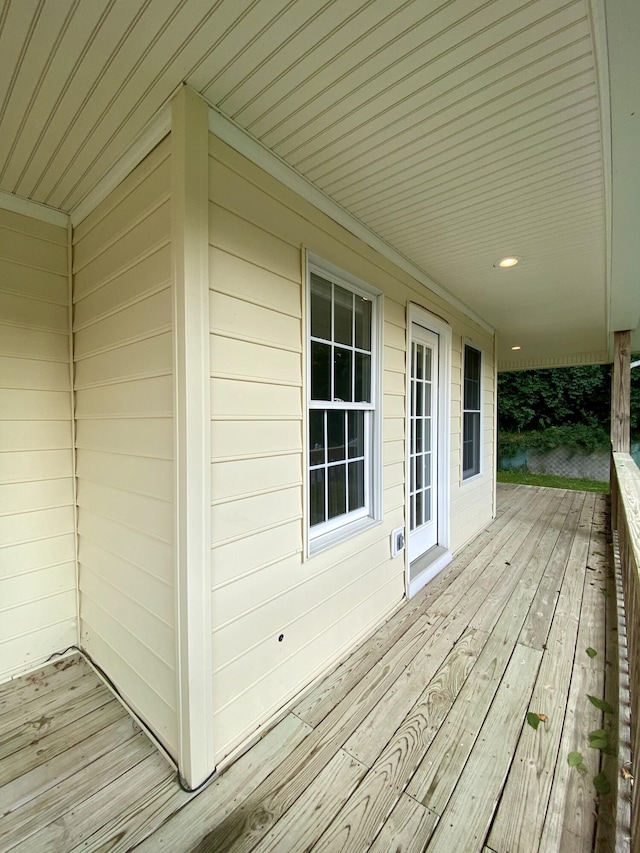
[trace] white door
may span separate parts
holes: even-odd
[[[409,535],[408,539],[409,561],[413,561],[438,543],[438,501],[437,497],[438,447],[438,360],[439,336],[412,322],[409,354],[410,364],[408,459],[408,508]]]

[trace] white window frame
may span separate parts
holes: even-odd
[[[381,522],[382,518],[382,372],[383,336],[383,296],[381,291],[329,262],[307,251],[305,255],[305,337],[303,350],[305,366],[304,469],[304,506],[306,553],[309,557],[348,539]],[[310,278],[312,272],[350,291],[365,297],[372,302],[371,339],[371,403],[346,403],[329,401],[312,401],[311,396],[311,319]],[[331,410],[361,410],[369,412],[370,427],[365,430],[365,507],[336,517],[311,527],[310,514],[309,413],[312,409]]]
[[[460,478],[463,485],[483,476],[483,437],[484,425],[483,404],[484,382],[483,378],[484,364],[484,352],[483,348],[470,339],[463,339],[462,344],[461,387],[461,394],[460,455]],[[468,412],[479,413],[479,443],[478,454],[479,468],[477,472],[465,476],[464,467],[464,415]],[[466,409],[464,397],[465,375],[465,356],[467,347],[477,352],[480,357],[479,396],[479,409]]]

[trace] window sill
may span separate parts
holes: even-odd
[[[366,516],[355,521],[309,540],[308,547],[308,557],[312,557],[336,545],[348,540],[377,525],[381,524],[381,519],[377,519],[370,516]]]

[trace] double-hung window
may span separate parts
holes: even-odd
[[[478,475],[481,471],[481,381],[482,355],[481,351],[469,345],[464,345],[463,427],[462,448],[462,474],[463,480]]]
[[[378,364],[378,299],[375,293],[330,267],[310,261],[308,287],[308,511],[309,551],[313,553],[358,531],[377,517],[376,471],[379,440],[376,410],[379,405],[377,384]]]

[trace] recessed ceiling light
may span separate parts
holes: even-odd
[[[521,348],[521,346],[512,346],[511,349],[515,351],[520,350]]]
[[[496,261],[493,265],[496,268],[500,268],[504,269],[509,268],[516,266],[519,262],[520,258],[516,256],[508,256],[500,259]]]

